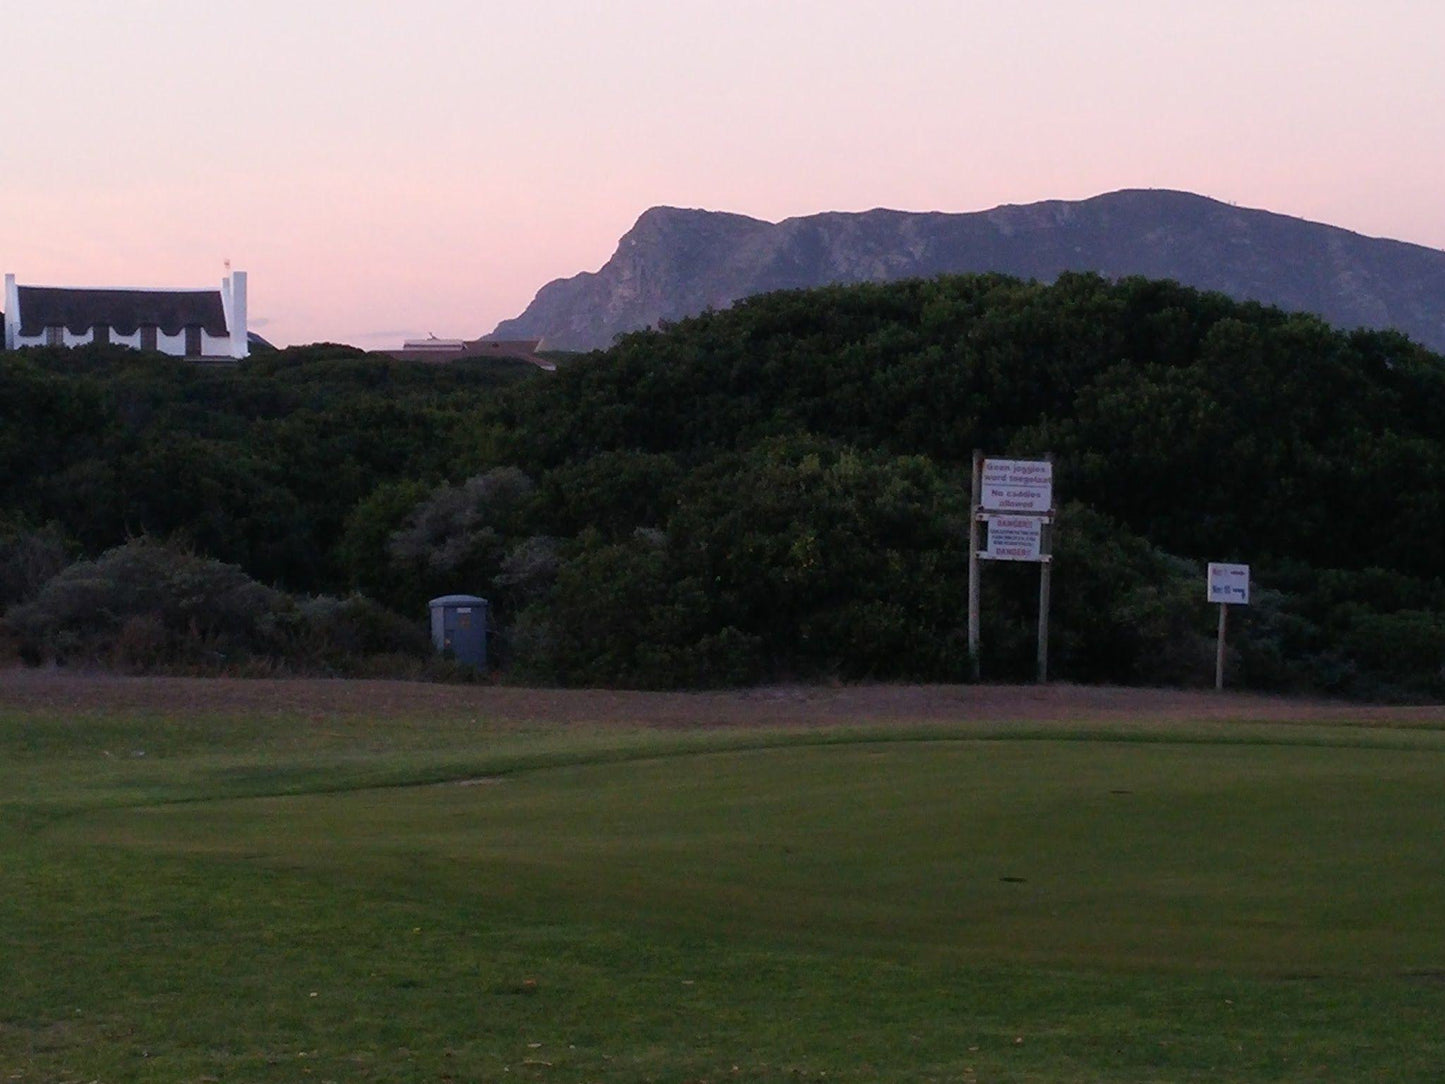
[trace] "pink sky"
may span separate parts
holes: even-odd
[[[874,207],[958,211],[1137,187],[1172,187],[1445,249],[1445,63],[1445,6],[1434,0],[1129,0],[978,2],[963,0],[535,0],[506,4],[472,0],[51,0],[4,6],[6,124],[0,144],[0,268],[34,284],[203,286],[221,278],[225,258],[250,273],[253,327],[280,345],[331,339],[376,348],[415,334],[477,335],[521,311],[544,281],[599,267],[640,212],[657,203],[726,210],[767,218]]]

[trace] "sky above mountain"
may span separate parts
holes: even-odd
[[[522,310],[543,282],[600,266],[641,211],[657,204],[730,210],[770,220],[827,210],[898,209],[964,211],[1141,186],[1179,189],[1445,249],[1445,66],[1438,63],[1445,8],[1432,0],[1132,0],[976,2],[969,0],[533,0],[516,4],[475,0],[50,0],[0,7],[7,117],[0,143],[0,267],[26,282],[65,285],[208,285],[224,274],[223,260],[251,273],[253,327],[279,344],[331,340],[378,348],[413,335],[474,336]]]

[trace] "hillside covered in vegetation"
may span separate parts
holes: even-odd
[[[549,374],[520,369],[411,366],[326,346],[280,352],[222,371],[118,352],[0,354],[0,604],[25,653],[201,668],[263,658],[354,671],[358,654],[414,657],[429,596],[467,590],[493,600],[498,662],[510,680],[684,687],[781,679],[963,680],[971,452],[1055,456],[1062,514],[1055,536],[1053,673],[1075,681],[1202,682],[1212,673],[1213,610],[1203,600],[1203,562],[1228,559],[1253,565],[1256,597],[1234,628],[1234,674],[1251,686],[1404,697],[1445,694],[1445,361],[1395,333],[1334,331],[1320,321],[1161,282],[1066,274],[1051,286],[979,275],[773,294],[622,341]],[[1035,567],[984,568],[984,677],[1026,678],[1032,656]],[[117,585],[153,565],[177,583],[142,597]]]

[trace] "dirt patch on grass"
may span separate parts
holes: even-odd
[[[385,719],[464,718],[514,722],[675,727],[864,725],[897,722],[1022,722],[1235,721],[1337,723],[1382,726],[1445,727],[1445,706],[1384,706],[1225,692],[1057,685],[1044,686],[946,685],[778,686],[732,691],[691,693],[540,689],[365,680],[132,677],[94,671],[0,668],[0,708],[81,713],[118,711],[225,716],[247,715]]]

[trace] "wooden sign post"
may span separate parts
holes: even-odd
[[[1230,605],[1248,605],[1250,589],[1249,566],[1239,564],[1209,563],[1207,573],[1207,601],[1219,604],[1215,684],[1216,690],[1223,690],[1226,650],[1227,611]]]
[[[969,545],[968,596],[967,630],[970,665],[970,681],[979,682],[981,675],[979,651],[980,639],[980,605],[979,598],[980,578],[979,553],[980,529],[980,512],[983,454],[976,449],[973,456]]]
[[[973,464],[968,613],[968,648],[973,681],[980,678],[980,560],[1004,560],[1040,563],[1037,681],[1046,683],[1048,668],[1048,632],[1051,580],[1051,527],[1054,515],[1052,455],[1042,460],[989,459],[975,450]],[[987,546],[979,546],[982,526],[987,528]]]

